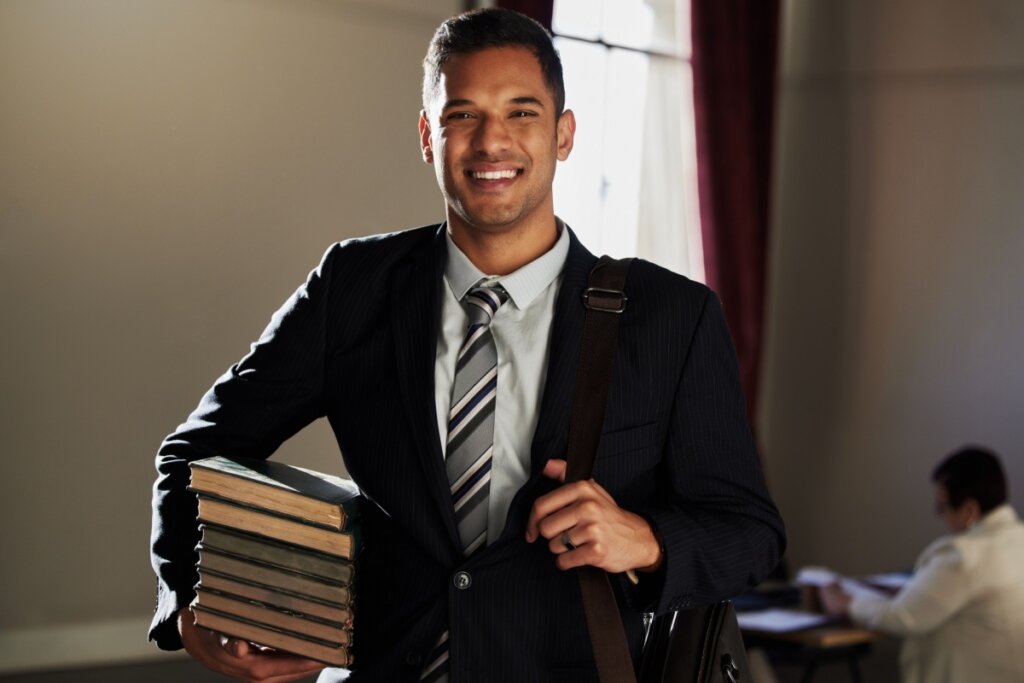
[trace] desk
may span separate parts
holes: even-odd
[[[748,650],[756,647],[763,648],[773,663],[783,663],[804,664],[804,672],[801,681],[805,683],[812,681],[820,663],[841,662],[846,664],[850,680],[854,683],[863,683],[858,660],[871,651],[871,643],[883,637],[879,633],[850,625],[836,624],[783,633],[758,631],[747,629],[742,630],[745,644]]]

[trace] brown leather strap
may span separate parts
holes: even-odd
[[[576,379],[575,393],[570,416],[566,481],[588,480],[591,476],[606,408],[614,355],[617,344],[618,322],[628,302],[623,291],[631,259],[616,260],[603,255],[591,271],[583,297],[586,312]]]
[[[627,304],[624,287],[631,259],[616,260],[603,255],[591,272],[583,298],[586,314],[569,429],[566,481],[584,480],[591,477],[607,403],[620,316]],[[623,624],[607,573],[590,565],[577,569],[589,632],[601,683],[635,683],[635,675]]]

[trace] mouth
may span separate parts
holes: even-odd
[[[522,174],[523,168],[509,168],[511,169],[489,170],[467,170],[465,173],[466,176],[475,180],[491,181],[506,180],[512,179]]]

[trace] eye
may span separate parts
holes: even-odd
[[[536,112],[531,111],[527,110],[516,110],[510,115],[514,118],[524,118],[533,117],[537,116]]]
[[[470,112],[462,111],[455,111],[446,115],[446,120],[451,121],[468,120],[473,116]]]

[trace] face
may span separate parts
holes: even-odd
[[[943,485],[935,484],[935,507],[936,513],[953,532],[961,532],[970,528],[981,518],[980,507],[976,500],[969,498],[958,507],[954,507],[950,504],[948,495]]]
[[[553,228],[552,184],[557,160],[566,160],[572,147],[575,122],[569,110],[556,119],[554,99],[545,82],[537,59],[527,48],[505,47],[454,55],[443,67],[437,94],[420,117],[421,150],[425,161],[433,165],[447,208],[449,225],[452,232],[498,233],[546,224]]]

